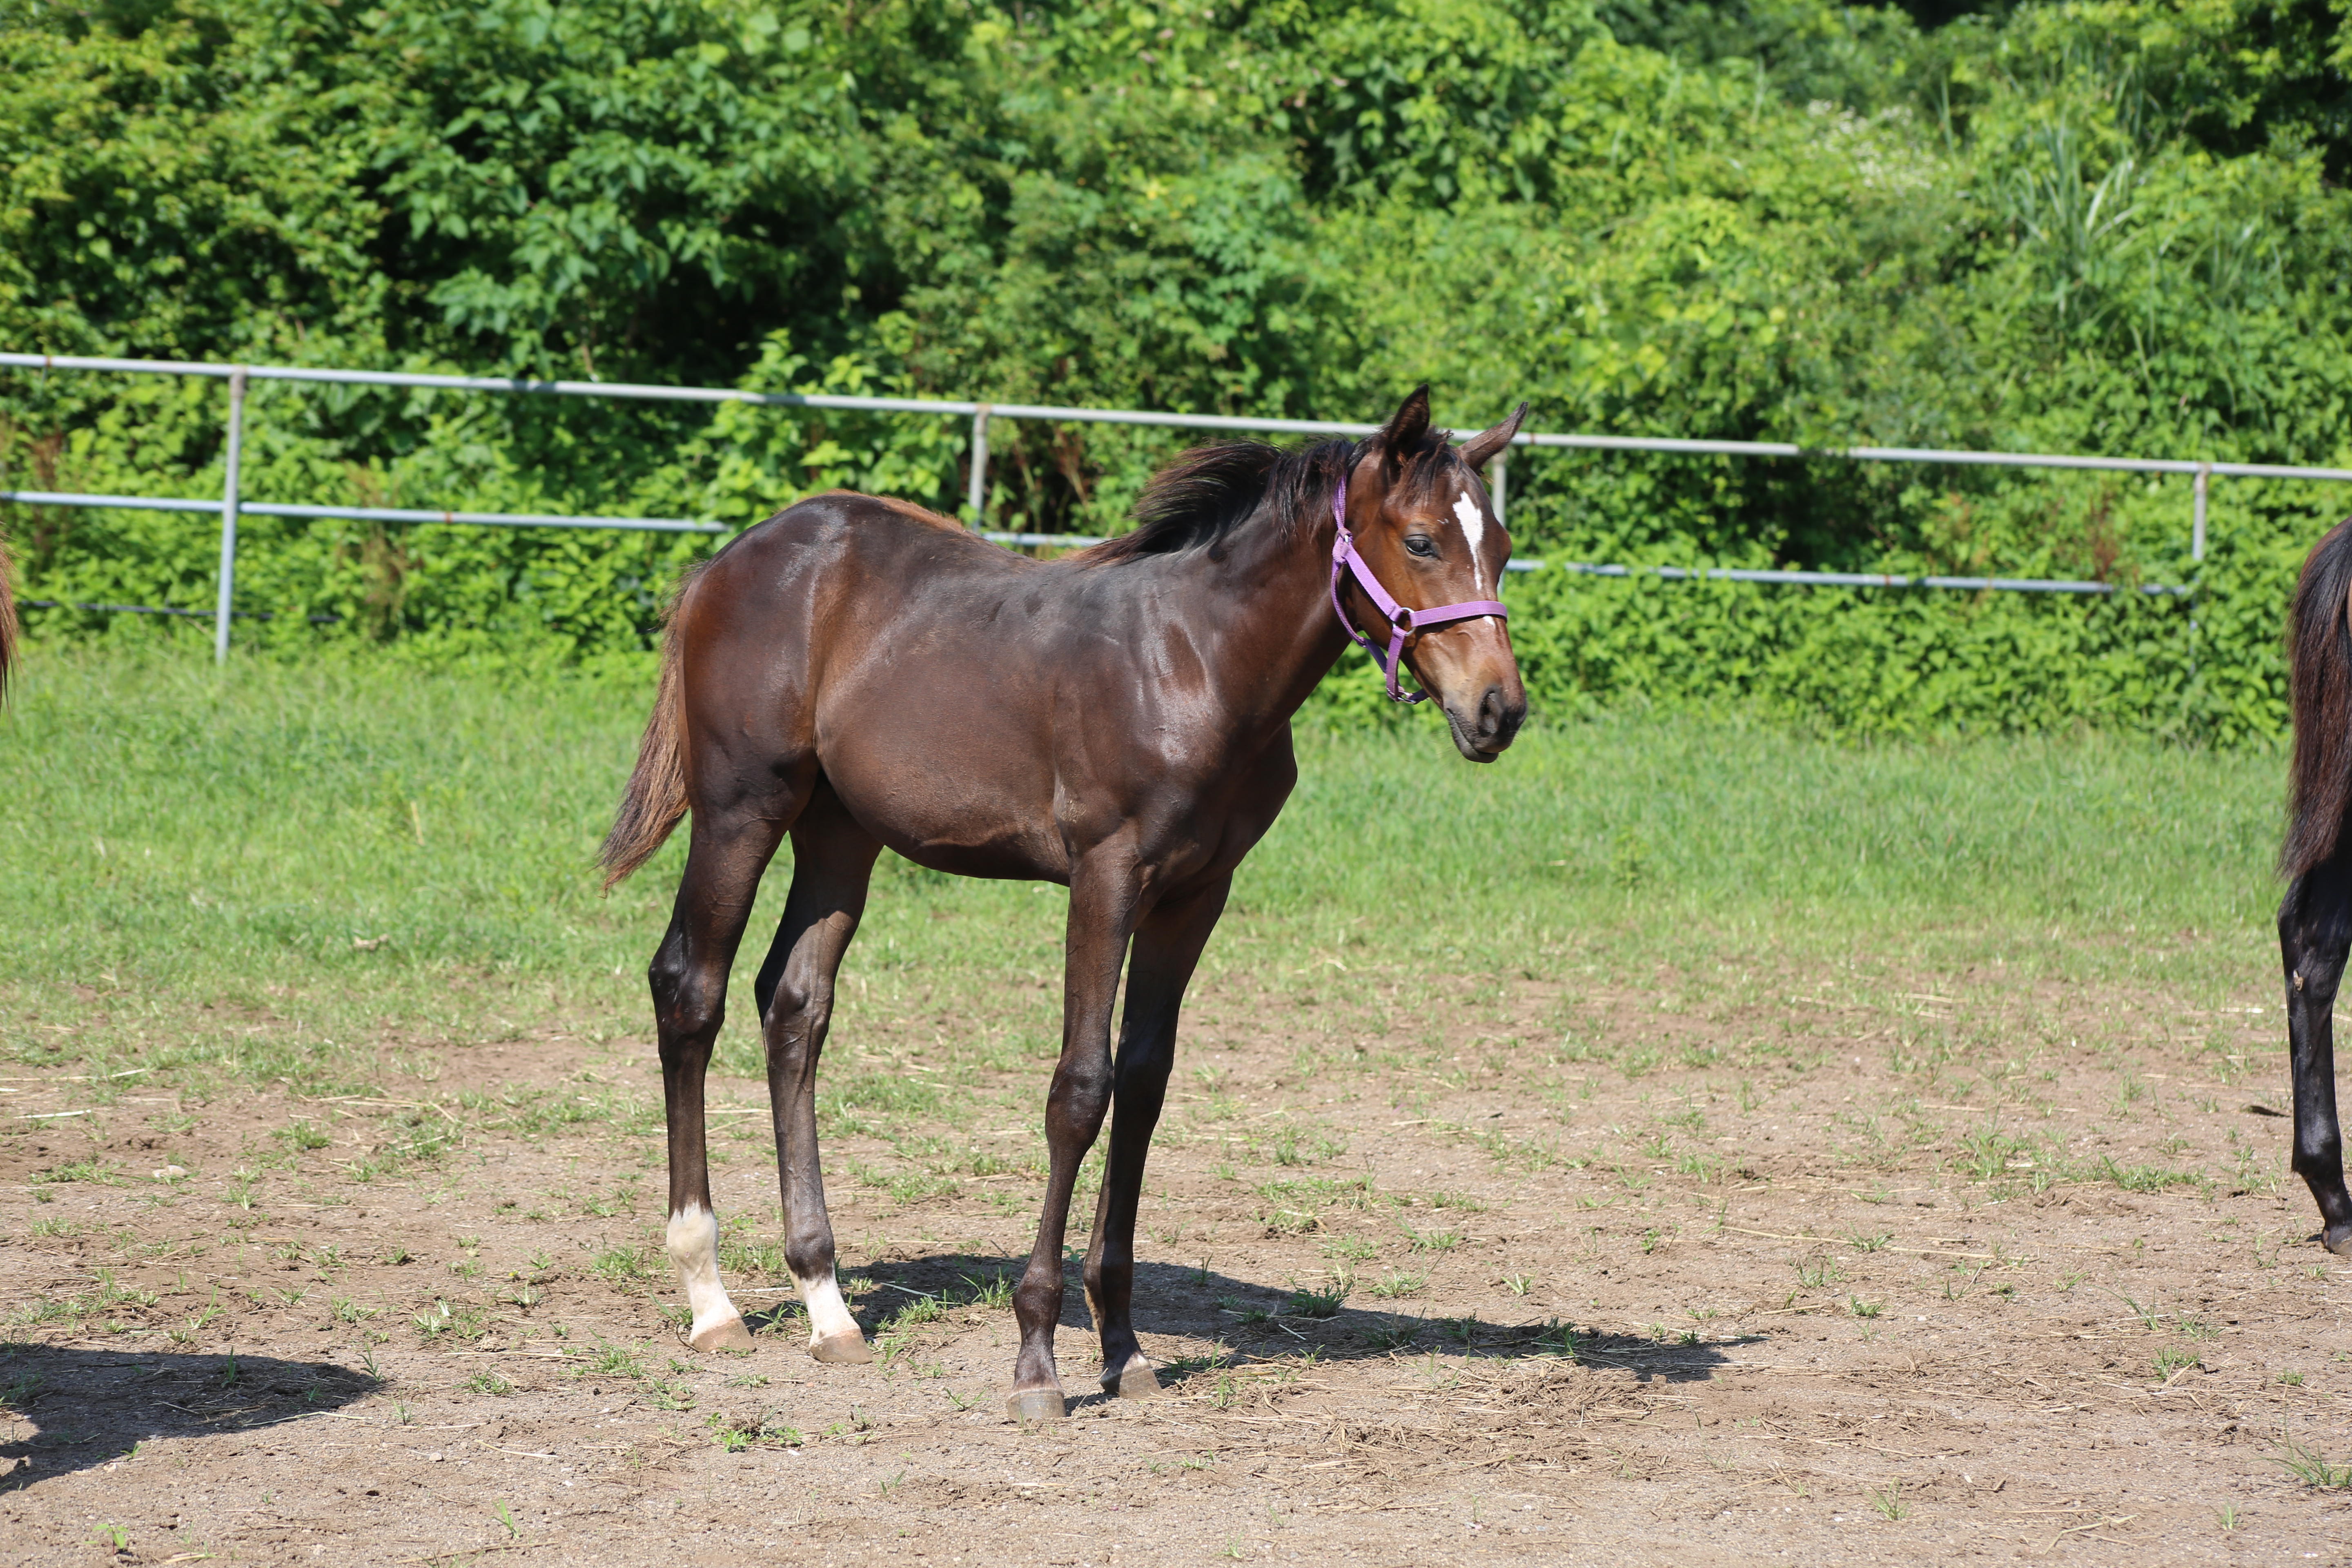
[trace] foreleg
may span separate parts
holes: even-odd
[[[1140,887],[1133,864],[1112,852],[1097,852],[1073,876],[1066,936],[1064,1042],[1050,1089],[1045,1116],[1049,1172],[1041,1223],[1031,1258],[1013,1298],[1021,1340],[1008,1413],[1018,1422],[1059,1419],[1066,1412],[1054,1352],[1055,1332],[1065,1299],[1062,1258],[1068,1208],[1080,1164],[1097,1134],[1109,1106],[1113,1079],[1108,1032],[1121,964],[1136,920]]]
[[[1103,1347],[1103,1387],[1115,1395],[1143,1398],[1158,1392],[1157,1373],[1142,1352],[1131,1323],[1135,1228],[1146,1162],[1172,1066],[1181,1005],[1191,977],[1225,903],[1230,879],[1223,879],[1181,901],[1162,904],[1139,923],[1129,961],[1127,999],[1115,1068],[1114,1104],[1107,1161],[1086,1266],[1087,1296]]]

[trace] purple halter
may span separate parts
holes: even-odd
[[[1344,473],[1334,493],[1332,507],[1337,526],[1332,553],[1331,604],[1349,638],[1370,653],[1384,670],[1390,700],[1412,705],[1427,700],[1427,693],[1401,690],[1398,676],[1404,641],[1415,631],[1487,616],[1507,619],[1507,606],[1493,600],[1464,602],[1417,610],[1400,605],[1384,588],[1356,550],[1346,521],[1347,485]],[[1377,605],[1390,627],[1390,640],[1385,654],[1374,641],[1359,631],[1342,605],[1339,592],[1343,569]]]

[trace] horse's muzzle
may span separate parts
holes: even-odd
[[[1452,701],[1445,704],[1450,729],[1458,750],[1470,762],[1489,763],[1511,744],[1526,718],[1527,705],[1524,690],[1515,680],[1507,689],[1503,682],[1489,683],[1480,694],[1475,709],[1467,712]]]

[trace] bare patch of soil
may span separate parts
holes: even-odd
[[[1138,1314],[1166,1387],[1150,1402],[1079,1397],[1059,1427],[1026,1434],[1002,1415],[1014,1334],[1003,1294],[1034,1228],[1042,1063],[959,1056],[937,1016],[838,1030],[825,1092],[828,1172],[853,1303],[881,1351],[872,1367],[813,1364],[781,1266],[762,1092],[751,1079],[715,1082],[726,1275],[761,1332],[747,1356],[688,1352],[657,1239],[663,1178],[651,1048],[548,1035],[453,1050],[401,1046],[352,1087],[37,1074],[0,1083],[0,1560],[909,1563],[1606,1562],[2339,1561],[2352,1541],[2352,1489],[2310,1485],[2281,1459],[2352,1464],[2352,1346],[2342,1280],[2298,1184],[2285,1184],[2276,1014],[1969,976],[1840,973],[1622,986],[1466,981],[1407,994],[1363,981],[1359,1008],[1217,980],[1199,1001],[1145,1203]],[[1066,1384],[1090,1395],[1094,1349],[1074,1287],[1060,1343]]]

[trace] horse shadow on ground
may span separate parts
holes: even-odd
[[[1577,1325],[1565,1320],[1507,1322],[1428,1314],[1405,1296],[1377,1306],[1370,1282],[1271,1286],[1196,1267],[1139,1262],[1133,1295],[1136,1325],[1144,1335],[1176,1333],[1210,1342],[1211,1352],[1173,1361],[1160,1369],[1163,1387],[1218,1368],[1304,1357],[1324,1362],[1361,1362],[1431,1353],[1486,1359],[1569,1360],[1591,1367],[1631,1370],[1638,1382],[1684,1383],[1711,1379],[1738,1347],[1762,1341],[1754,1334],[1717,1335],[1704,1342],[1696,1331],[1649,1337]],[[861,1327],[887,1355],[890,1336],[971,1304],[1010,1310],[1009,1291],[1026,1266],[1026,1258],[955,1252],[883,1261],[843,1275],[842,1282]],[[1066,1291],[1058,1340],[1064,1354],[1092,1342],[1093,1329],[1076,1257],[1065,1261]],[[783,1334],[800,1327],[798,1306],[789,1301],[746,1316],[755,1332]]]
[[[326,1362],[298,1362],[241,1352],[206,1354],[116,1352],[0,1342],[0,1494],[120,1458],[146,1440],[252,1430],[346,1405],[383,1386],[378,1378]]]

